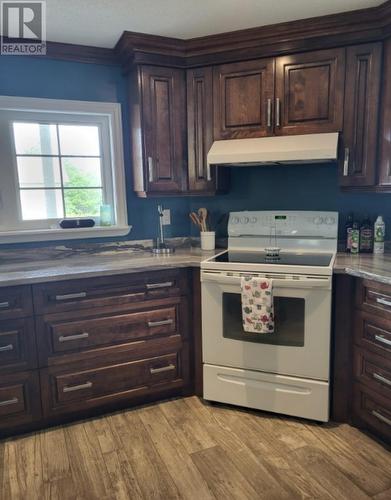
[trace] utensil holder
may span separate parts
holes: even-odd
[[[201,237],[201,249],[204,250],[214,250],[215,248],[215,232],[213,231],[201,231],[200,235]]]

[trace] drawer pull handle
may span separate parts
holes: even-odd
[[[91,383],[93,382],[86,382],[86,383],[78,385],[72,386],[66,386],[63,388],[63,392],[65,393],[77,391],[91,388],[93,384]]]
[[[176,369],[176,366],[172,364],[171,364],[164,367],[158,368],[150,368],[150,373],[152,374],[156,374],[164,372],[171,371]]]
[[[378,304],[384,305],[388,307],[391,307],[391,301],[388,300],[383,298],[377,298],[376,301]]]
[[[10,307],[10,303],[7,301],[3,302],[0,302],[0,309],[5,309]]]
[[[391,380],[390,380],[375,372],[373,374],[373,378],[381,382],[390,386],[391,386]]]
[[[19,401],[19,399],[15,397],[9,400],[1,401],[0,403],[0,407],[8,406],[10,405],[17,404]]]
[[[380,335],[375,335],[375,340],[384,344],[388,346],[391,346],[391,340],[389,340]]]
[[[173,319],[165,319],[167,320],[155,321],[150,321],[147,323],[149,328],[153,327],[157,327],[159,326],[170,325],[174,323]]]
[[[87,294],[86,292],[80,292],[76,293],[72,293],[60,295],[56,295],[55,297],[56,301],[62,301],[71,299],[84,298],[88,295]]]
[[[172,287],[173,286],[173,282],[163,282],[161,283],[154,283],[146,284],[146,288],[149,290],[164,288]]]
[[[59,342],[63,343],[64,342],[79,340],[88,338],[89,337],[89,333],[88,332],[84,332],[80,334],[71,335],[67,336],[60,336],[59,338]]]
[[[388,418],[383,415],[379,412],[375,410],[372,410],[371,412],[373,416],[377,417],[376,418],[390,426],[391,426],[391,419]]]
[[[0,352],[12,351],[14,348],[13,344],[8,344],[10,345],[2,346],[0,348]]]

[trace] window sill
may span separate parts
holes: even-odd
[[[101,227],[88,228],[62,229],[31,230],[17,231],[0,231],[0,244],[47,241],[52,241],[78,239],[99,238],[103,237],[124,236],[130,233],[132,226],[115,226]]]

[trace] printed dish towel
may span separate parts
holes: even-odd
[[[272,280],[265,278],[250,277],[242,277],[241,282],[241,290],[242,312],[243,327],[245,332],[265,334],[266,333],[274,333],[273,287]]]

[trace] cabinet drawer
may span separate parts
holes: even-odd
[[[26,318],[4,321],[0,321],[0,373],[30,369],[37,367],[37,358],[34,328],[34,323],[32,318]]]
[[[354,419],[360,426],[364,426],[388,441],[391,441],[391,401],[383,396],[372,392],[359,384],[355,384],[353,392],[353,403]]]
[[[122,400],[130,400],[135,397],[165,389],[183,387],[188,380],[188,361],[183,349],[174,352],[146,359],[138,360],[79,370],[74,369],[69,372],[50,370],[41,370],[41,382],[43,393],[46,395],[43,400],[43,409],[46,416],[87,409]]]
[[[121,276],[74,280],[62,282],[37,285],[33,286],[33,293],[35,310],[39,314],[67,311],[75,311],[95,307],[99,307],[101,311],[108,310],[124,310],[131,304],[159,298],[179,296],[187,293],[187,274],[185,270],[171,270],[169,271],[159,271],[152,273],[138,273]]]
[[[87,311],[79,314],[74,318],[69,314],[49,315],[38,318],[37,323],[38,344],[39,348],[40,366],[46,366],[51,358],[85,352],[99,349],[104,347],[143,341],[155,338],[179,335],[186,337],[188,328],[187,311],[187,302],[186,298],[165,299],[166,305],[156,306],[157,302],[149,302],[152,306],[138,311],[107,315],[100,315],[97,310]],[[70,316],[68,319],[63,316]]]
[[[32,301],[31,288],[28,286],[19,286],[15,287],[6,287],[4,288],[0,287],[0,320],[19,318],[26,317],[32,315],[33,308]]]
[[[361,311],[355,311],[354,333],[355,343],[360,346],[370,350],[377,354],[391,358],[391,322],[381,317]]]
[[[365,311],[381,316],[386,319],[391,319],[391,286],[365,280],[361,280],[357,287],[356,303],[358,307]]]
[[[383,395],[391,400],[391,358],[390,360],[367,351],[354,347],[354,374],[357,381],[365,385]]]
[[[0,386],[0,436],[1,430],[10,429],[29,423],[39,418],[41,414],[40,393],[38,372],[21,372],[1,377]]]

